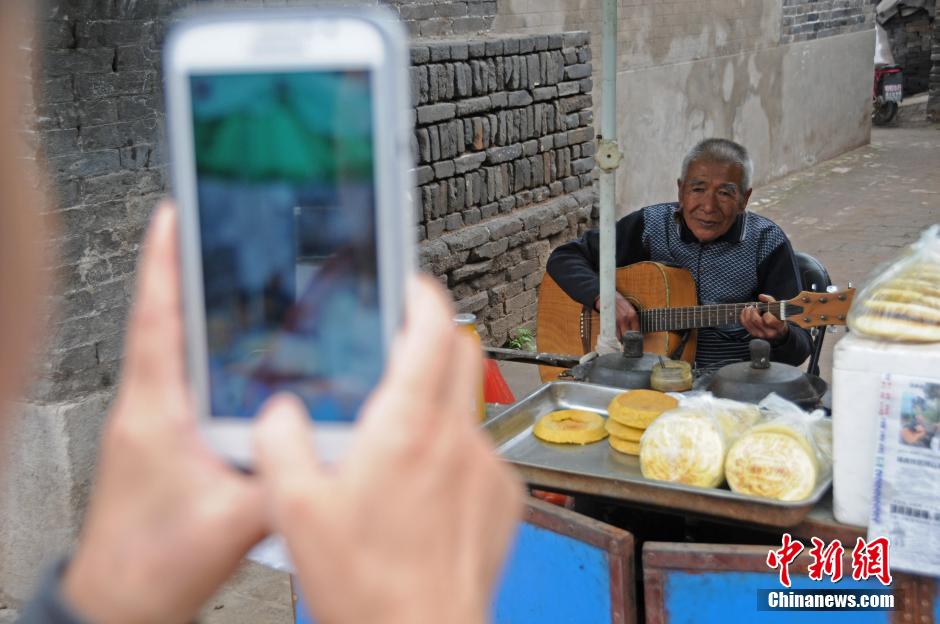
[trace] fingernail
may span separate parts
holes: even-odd
[[[281,392],[266,400],[262,405],[258,412],[261,421],[275,420],[282,421],[288,419],[298,418],[302,420],[302,414],[306,413],[306,408],[303,402],[294,394],[287,392]]]

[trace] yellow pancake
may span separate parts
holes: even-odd
[[[640,452],[640,443],[611,436],[608,439],[611,447],[615,450],[628,455],[639,456]]]
[[[671,412],[655,422],[644,434],[640,447],[640,465],[643,476],[649,479],[680,483],[703,487],[716,487],[723,481],[723,468],[726,448],[723,436],[714,418],[687,410],[680,409]]]
[[[639,443],[640,439],[644,432],[644,430],[626,426],[617,422],[612,419],[608,418],[605,423],[606,429],[611,436],[627,441]]]
[[[618,395],[608,404],[608,413],[611,418],[620,424],[638,429],[645,429],[658,417],[665,411],[675,408],[678,404],[677,400],[659,391],[642,389],[628,391]]]
[[[554,411],[543,417],[533,428],[533,434],[540,439],[550,442],[564,444],[585,444],[594,442],[604,439],[608,434],[604,426],[605,419],[596,413],[580,410],[567,409]]]
[[[803,436],[793,431],[783,431],[778,427],[749,432],[740,438],[729,450],[725,465],[725,471],[729,486],[735,492],[786,501],[797,501],[808,497],[815,487],[818,475],[818,464],[812,448]]]

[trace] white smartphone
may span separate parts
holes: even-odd
[[[174,191],[179,210],[180,254],[189,374],[206,438],[214,449],[238,466],[251,466],[250,422],[266,399],[283,390],[300,396],[316,424],[315,442],[321,458],[332,461],[344,453],[358,410],[383,373],[389,343],[400,322],[405,282],[413,269],[413,212],[409,198],[413,161],[408,123],[407,51],[403,29],[383,11],[265,10],[209,13],[182,20],[169,35],[163,56]]]

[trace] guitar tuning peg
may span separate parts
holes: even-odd
[[[840,326],[836,325],[828,325],[830,326],[826,326],[826,331],[829,333],[834,334],[841,333],[841,331]]]
[[[817,292],[817,286],[814,282],[813,284],[811,284],[810,290],[815,292],[816,290]]]
[[[830,285],[826,287],[826,292],[829,293],[837,292],[838,290],[838,286],[834,285]]]
[[[847,289],[851,289],[853,288],[853,284],[850,280],[847,284]]]

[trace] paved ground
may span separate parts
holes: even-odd
[[[756,189],[749,208],[777,222],[790,236],[795,249],[813,255],[827,267],[834,283],[843,287],[850,282],[855,286],[863,285],[879,265],[895,257],[932,223],[940,223],[940,125],[923,123],[923,105],[916,100],[912,106],[903,108],[900,122],[891,127],[873,129],[871,144]],[[517,400],[538,386],[539,379],[533,366],[505,363],[500,366]],[[830,332],[825,338],[821,363],[822,377],[830,379],[832,348],[844,332]]]

